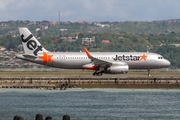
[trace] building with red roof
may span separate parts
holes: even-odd
[[[50,25],[56,25],[56,22],[50,22]]]
[[[81,21],[75,21],[72,23],[79,23],[83,24],[85,22]]]
[[[102,43],[110,43],[110,41],[108,40],[102,40]]]

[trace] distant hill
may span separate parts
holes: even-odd
[[[45,30],[46,29],[46,34],[56,34],[56,35],[60,34],[60,29],[67,29],[68,34],[69,33],[88,32],[92,33],[99,32],[112,32],[117,33],[121,31],[128,32],[136,34],[152,34],[156,35],[161,34],[166,34],[172,32],[180,32],[180,19],[173,19],[175,20],[170,20],[154,21],[150,22],[142,21],[136,21],[116,22],[82,22],[82,21],[78,23],[79,22],[73,22],[75,23],[69,22],[62,22],[58,23],[46,21],[39,21],[35,22],[27,21],[8,21],[0,22],[1,27],[0,28],[0,35],[11,34],[17,34],[18,32],[18,28],[21,27],[27,27],[31,30],[34,31],[38,28]],[[48,29],[45,28],[48,26]]]
[[[0,47],[4,47],[8,51],[13,51],[17,53],[21,51],[22,52],[21,40],[20,39],[18,27],[25,27],[29,28],[31,32],[35,35],[45,48],[51,51],[63,51],[61,52],[67,51],[71,52],[72,51],[76,52],[83,51],[84,45],[91,52],[99,51],[110,52],[129,52],[129,51],[133,52],[138,51],[144,52],[146,51],[158,53],[162,55],[167,59],[171,61],[171,68],[180,68],[180,53],[179,55],[180,47],[180,19],[175,20],[169,20],[146,22],[127,21],[125,22],[84,22],[80,21],[80,22],[76,21],[75,23],[67,22],[55,23],[57,22],[41,21],[36,22],[26,21],[11,21],[1,22],[0,33]],[[87,43],[82,42],[82,38],[95,38],[95,42],[85,42]],[[0,61],[1,63],[5,58],[3,55]],[[8,55],[13,59],[14,55]],[[26,67],[32,66],[28,64]],[[102,42],[107,41],[109,42]],[[4,67],[7,68],[7,66]]]

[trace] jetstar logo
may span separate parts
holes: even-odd
[[[142,60],[146,61],[147,56],[144,54],[145,55],[140,55],[141,58],[140,61]]]
[[[33,35],[31,34],[25,39],[24,40],[24,36],[22,33],[21,38],[23,43],[27,43],[27,48],[30,50],[34,50],[33,54],[37,56],[37,53],[40,51],[42,51],[42,46],[40,45],[41,46],[37,45],[36,41],[32,39],[33,37]]]
[[[45,66],[47,62],[50,62],[54,63],[54,61],[52,59],[53,55],[46,55],[48,54],[43,51],[43,56],[39,56],[39,58],[44,60],[44,64]]]
[[[120,56],[116,55],[114,59],[114,61],[139,61],[144,60],[145,62],[147,57],[144,53],[144,55],[137,56],[129,55],[124,55]]]

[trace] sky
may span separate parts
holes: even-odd
[[[92,21],[92,22],[96,21],[100,22],[107,21],[113,22],[116,21],[120,22],[127,21],[152,21],[163,20],[176,19],[180,19],[180,0],[0,0],[0,21],[19,20],[42,21],[42,20],[53,21],[55,22],[58,21],[58,14],[60,10],[60,20],[63,21]]]

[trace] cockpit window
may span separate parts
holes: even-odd
[[[158,57],[158,59],[163,59],[163,57]]]

